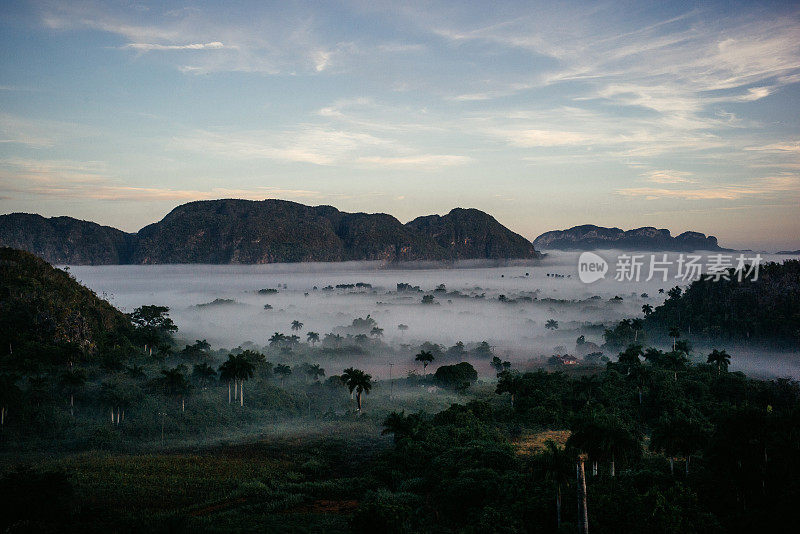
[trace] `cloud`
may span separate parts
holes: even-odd
[[[46,160],[41,161],[15,158],[0,159],[0,193],[6,200],[21,196],[28,196],[115,201],[174,201],[181,202],[221,198],[240,198],[258,200],[269,198],[318,199],[337,195],[326,195],[318,191],[264,186],[251,188],[234,188],[216,187],[206,190],[139,186],[122,183],[113,174],[106,163],[95,161]]]
[[[689,183],[694,183],[694,180],[688,179],[687,176],[691,176],[691,173],[672,170],[658,170],[654,171],[650,171],[644,174],[647,180],[654,183],[666,184]]]
[[[122,49],[131,49],[143,51],[164,50],[218,50],[227,47],[221,42],[216,41],[214,42],[179,45],[170,45],[147,43],[130,43],[123,46]]]
[[[647,187],[635,188],[626,188],[617,190],[618,194],[628,197],[643,197],[648,200],[670,199],[689,200],[736,200],[751,197],[766,197],[778,194],[789,194],[793,197],[800,193],[800,175],[783,175],[761,178],[741,184],[726,184],[708,187],[696,187],[680,189],[654,188]]]
[[[800,154],[800,141],[791,142],[775,143],[766,145],[745,147],[744,150],[751,151],[765,152],[782,153],[796,153]]]
[[[431,169],[468,164],[473,161],[471,157],[455,155],[425,154],[420,155],[406,156],[382,156],[360,157],[355,160],[356,166],[366,165],[381,168],[401,168],[420,169],[424,168]]]
[[[491,133],[504,138],[512,145],[520,147],[550,147],[576,145],[585,145],[591,142],[591,137],[581,133],[566,131],[532,129],[510,129],[506,130],[490,130]]]

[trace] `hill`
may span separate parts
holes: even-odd
[[[131,234],[93,223],[64,217],[49,219],[36,215],[16,214],[0,216],[0,244],[27,250],[57,264],[154,264],[173,263],[248,264],[290,262],[328,262],[358,260],[407,261],[446,261],[466,259],[525,259],[539,257],[530,241],[506,228],[489,215],[478,210],[457,208],[444,216],[421,217],[404,225],[391,215],[342,212],[331,206],[311,206],[280,200],[256,201],[225,199],[191,202],[177,207],[160,221]]]
[[[0,245],[29,251],[54,264],[119,264],[128,262],[132,251],[135,236],[111,227],[67,217],[46,218],[38,214],[15,213],[0,216]]]
[[[666,251],[689,252],[699,250],[719,251],[724,249],[719,247],[716,237],[710,236],[697,232],[685,232],[673,237],[668,229],[657,229],[653,227],[644,227],[625,231],[619,228],[608,228],[592,225],[582,225],[563,230],[546,232],[537,237],[533,243],[537,249],[574,250],[585,250],[608,249]]]
[[[100,345],[116,334],[126,335],[130,333],[131,325],[129,319],[107,302],[97,297],[92,291],[78,283],[65,271],[56,269],[38,257],[23,251],[2,247],[0,251],[0,353],[16,355],[33,352],[55,358],[67,351],[80,351],[85,354],[95,353]]]
[[[533,245],[525,238],[508,230],[491,216],[477,209],[466,209],[456,208],[444,216],[433,215],[416,218],[405,226],[433,239],[438,246],[447,251],[448,257],[454,259],[487,258],[495,259],[502,258],[521,258],[536,257],[537,254]]]
[[[786,344],[792,347],[800,346],[800,260],[787,260],[782,263],[770,263],[761,265],[757,281],[745,277],[740,282],[731,270],[730,280],[713,281],[705,278],[695,281],[683,292],[679,287],[671,290],[667,299],[646,318],[646,325],[664,333],[674,326],[684,333],[691,332],[694,337],[704,337],[710,340],[738,340],[761,341],[773,344]]]

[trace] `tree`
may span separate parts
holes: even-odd
[[[642,345],[632,344],[626,348],[626,350],[620,353],[618,359],[618,365],[624,370],[626,375],[630,374],[632,368],[641,364],[640,357],[643,354]]]
[[[272,347],[280,346],[286,341],[286,337],[283,333],[275,332],[269,339],[269,345]]]
[[[434,357],[431,351],[422,350],[415,356],[415,361],[421,362],[423,365],[424,374],[426,371],[426,369],[429,364],[434,361]]]
[[[556,330],[560,327],[558,321],[553,319],[548,319],[545,325],[545,328],[551,330]]]
[[[369,394],[372,386],[371,377],[372,376],[360,370],[351,367],[344,370],[341,376],[341,379],[351,393],[356,392],[357,406],[357,411],[361,413],[362,405],[362,393]]]
[[[609,474],[613,477],[616,473],[616,460],[628,458],[638,458],[641,453],[640,435],[621,419],[612,413],[600,412],[583,413],[575,422],[567,445],[574,447],[588,454],[593,461],[602,460],[609,462]]]
[[[314,345],[320,341],[320,334],[312,331],[308,331],[310,332],[307,332],[307,342],[312,344],[313,345]]]
[[[716,364],[717,368],[718,374],[719,375],[723,369],[727,371],[731,358],[724,349],[720,351],[721,350],[714,349],[708,356],[707,363],[712,364]]]
[[[417,414],[413,414],[406,416],[404,411],[398,412],[392,411],[383,422],[383,429],[380,435],[385,435],[392,434],[396,444],[403,439],[412,437],[419,429],[422,423],[421,415]]]
[[[302,330],[304,324],[298,320],[293,320],[291,324],[291,330],[296,331]]]
[[[274,373],[280,377],[282,384],[284,379],[292,374],[292,370],[290,366],[286,364],[279,364],[275,366]]]
[[[690,417],[682,413],[671,415],[662,415],[654,426],[649,447],[653,450],[661,452],[667,455],[670,461],[670,471],[674,475],[674,459],[682,455],[685,459],[685,472],[688,476],[691,455],[703,447],[708,438],[709,428],[708,422],[696,417]]]
[[[152,346],[171,339],[171,334],[179,329],[168,315],[171,308],[165,306],[147,305],[135,309],[129,316],[130,320],[134,324],[137,337],[145,344],[145,350],[149,347],[150,354],[152,355]]]
[[[234,386],[234,399],[239,398],[240,406],[244,406],[244,382],[253,376],[254,372],[254,364],[245,353],[237,355],[230,354],[227,361],[220,366],[220,377],[228,382],[228,401],[231,402],[231,396],[230,383],[233,382]]]
[[[86,374],[84,370],[80,368],[70,369],[62,374],[60,381],[62,387],[69,396],[70,411],[70,415],[74,417],[74,395],[83,389],[86,381]]]
[[[646,317],[653,313],[653,306],[649,304],[644,304],[642,307],[642,311]]]
[[[671,337],[673,341],[673,346],[672,350],[675,351],[675,344],[677,340],[680,336],[680,332],[678,328],[676,327],[671,327],[669,330],[669,337]]]
[[[510,393],[510,404],[513,409],[514,406],[515,398],[520,388],[520,378],[518,373],[515,373],[505,370],[498,373],[498,380],[496,388],[496,394]]]
[[[206,356],[211,347],[209,343],[205,340],[196,340],[195,344],[185,346],[185,348],[180,351],[180,355],[184,358],[190,360],[199,360]]]
[[[381,328],[376,326],[372,328],[370,332],[370,336],[378,338],[382,337],[384,332],[383,328]]]
[[[307,369],[306,368],[306,373],[310,376],[313,381],[318,381],[320,377],[325,377],[325,370],[321,368],[319,364],[312,364],[314,365],[309,365]]]
[[[637,342],[638,340],[639,333],[643,331],[644,325],[642,319],[636,318],[631,321],[631,327],[634,333],[634,342]]]
[[[438,368],[434,374],[436,382],[445,387],[449,387],[461,391],[467,389],[470,385],[476,381],[478,377],[477,372],[471,364],[467,362],[462,362],[454,365],[445,365]]]
[[[161,371],[162,376],[161,380],[165,390],[165,393],[170,396],[175,396],[179,398],[181,402],[181,412],[185,411],[185,396],[189,389],[189,383],[184,373],[184,366],[181,365],[171,369]]]
[[[193,371],[192,375],[200,382],[202,388],[205,386],[207,382],[213,381],[217,376],[217,372],[212,366],[205,362],[202,363],[194,364]]]
[[[555,487],[556,523],[557,529],[561,528],[562,490],[562,485],[566,485],[573,472],[573,454],[564,448],[560,447],[550,439],[545,442],[545,449],[537,458],[537,463],[543,468],[545,479],[551,482]]]
[[[111,418],[112,424],[117,426],[123,423],[125,418],[125,409],[142,396],[141,390],[136,386],[127,381],[123,380],[120,376],[115,376],[101,384],[100,394],[100,398],[103,403],[110,408]]]
[[[675,350],[673,350],[665,355],[665,362],[668,368],[672,370],[674,374],[674,379],[677,380],[677,372],[685,369],[689,361],[684,352]]]

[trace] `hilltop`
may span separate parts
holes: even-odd
[[[101,345],[116,335],[125,336],[132,330],[130,319],[73,279],[67,272],[53,267],[41,259],[28,252],[2,247],[0,251],[0,345],[2,354],[36,353],[51,359],[69,353],[95,354]]]
[[[176,207],[159,222],[146,226],[136,233],[126,233],[113,228],[67,217],[45,218],[38,215],[14,214],[0,216],[0,244],[26,250],[56,264],[159,264],[170,263],[251,264],[289,262],[329,262],[358,260],[405,261],[450,261],[468,259],[528,259],[540,257],[530,241],[506,228],[491,216],[477,209],[454,209],[446,215],[420,217],[406,224],[387,214],[347,213],[330,206],[310,206],[282,200],[255,201],[232,199],[192,202]]]
[[[729,250],[720,247],[716,237],[697,232],[688,231],[673,237],[669,230],[652,227],[644,227],[625,231],[619,228],[609,228],[592,225],[582,225],[563,230],[544,232],[533,241],[534,246],[541,250],[547,249],[564,250],[586,250],[609,249],[666,251],[689,252],[698,250],[715,251]]]

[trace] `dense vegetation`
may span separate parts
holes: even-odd
[[[620,351],[612,360],[586,357],[582,363],[521,372],[495,354],[487,343],[440,346],[430,342],[391,353],[420,365],[420,372],[381,382],[362,369],[343,367],[342,356],[386,354],[393,350],[381,341],[383,330],[371,316],[354,318],[349,326],[321,336],[296,319],[286,326],[292,333],[273,333],[266,347],[249,344],[229,350],[213,350],[205,340],[179,341],[167,307],[145,305],[124,316],[62,272],[23,252],[1,250],[3,343],[0,358],[0,529],[15,532],[95,531],[234,532],[577,532],[580,521],[578,471],[585,470],[588,522],[592,532],[789,532],[788,510],[800,497],[800,385],[791,379],[755,380],[727,368],[740,355],[719,349],[698,354],[691,350],[692,335],[674,336],[667,351],[644,345],[648,336],[643,322],[626,321],[609,330]],[[494,367],[498,376],[482,380],[467,358]]]
[[[648,314],[645,320],[645,326],[665,335],[671,327],[700,339],[722,340],[747,340],[755,342],[778,343],[793,347],[800,347],[800,260],[787,260],[782,263],[771,263],[760,266],[759,277],[755,281],[732,270],[723,279],[716,281],[705,277],[694,282],[683,291],[679,286],[670,290],[664,303]]]

